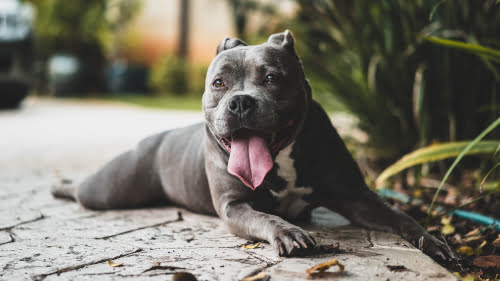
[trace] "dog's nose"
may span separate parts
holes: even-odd
[[[228,103],[228,109],[232,114],[237,115],[241,117],[243,117],[251,112],[255,106],[256,102],[255,101],[251,96],[247,95],[236,95],[231,98]]]

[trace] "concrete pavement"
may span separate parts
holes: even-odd
[[[296,258],[279,258],[266,242],[254,249],[246,249],[240,246],[247,241],[229,233],[218,218],[194,214],[182,209],[170,207],[99,212],[86,210],[71,202],[52,199],[49,192],[50,186],[63,180],[79,181],[117,154],[133,146],[142,138],[156,132],[193,123],[202,120],[201,113],[151,110],[122,105],[29,98],[21,110],[0,112],[0,280],[171,280],[174,273],[182,271],[192,272],[199,280],[239,280],[260,272],[270,275],[272,281],[308,280],[305,271],[316,264],[334,258],[338,259],[345,267],[345,272],[340,275],[334,267],[317,280],[457,280],[454,276],[402,239],[394,235],[366,230],[346,225],[346,221],[323,209],[316,210],[313,219],[314,224],[305,227],[324,245],[339,243],[342,253],[325,253],[315,256]],[[124,264],[118,267],[109,266],[108,261]]]

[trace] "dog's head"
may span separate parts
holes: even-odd
[[[225,38],[217,48],[217,55],[209,67],[206,78],[205,90],[202,101],[206,122],[211,132],[221,147],[229,153],[228,171],[239,178],[248,186],[253,189],[259,186],[267,173],[273,167],[273,160],[280,150],[292,142],[303,124],[311,97],[311,91],[304,74],[300,60],[294,51],[294,38],[287,29],[285,32],[271,35],[267,42],[260,45],[250,46],[238,39]]]

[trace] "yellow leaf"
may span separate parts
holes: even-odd
[[[487,243],[487,241],[485,240],[477,247],[479,248],[483,248]]]
[[[242,279],[241,281],[251,281],[260,280],[265,278],[268,276],[263,272],[262,272],[258,274],[253,276]]]
[[[443,217],[441,220],[441,224],[446,225],[452,224],[451,223],[452,218],[451,216],[449,217]]]
[[[114,268],[115,267],[119,267],[123,266],[123,263],[114,263],[114,262],[110,260],[106,261],[108,262],[108,265]]]
[[[458,247],[457,252],[463,255],[470,256],[474,255],[474,251],[471,247],[467,246],[463,246],[459,248]]]
[[[422,196],[422,191],[421,189],[417,189],[413,192],[413,196],[416,198],[421,198]]]
[[[474,281],[475,279],[475,277],[471,274],[467,274],[466,276],[462,277],[459,272],[454,272],[453,274],[462,281]]]
[[[261,242],[258,242],[254,244],[246,244],[240,245],[243,247],[247,249],[254,249],[260,246],[261,244]]]
[[[449,235],[454,233],[455,231],[455,227],[453,225],[449,224],[445,224],[441,229],[441,233],[444,235]]]
[[[344,271],[344,267],[343,265],[339,263],[337,259],[332,259],[334,260],[327,261],[323,263],[317,265],[313,267],[306,270],[307,274],[310,275],[314,272],[317,271],[321,272],[325,271],[331,267],[332,266],[337,265],[339,268],[339,272],[343,272]]]

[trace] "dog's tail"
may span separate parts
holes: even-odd
[[[72,185],[64,184],[61,184],[57,185],[53,185],[51,189],[51,193],[54,197],[62,199],[68,199],[66,200],[76,201],[76,187]]]

